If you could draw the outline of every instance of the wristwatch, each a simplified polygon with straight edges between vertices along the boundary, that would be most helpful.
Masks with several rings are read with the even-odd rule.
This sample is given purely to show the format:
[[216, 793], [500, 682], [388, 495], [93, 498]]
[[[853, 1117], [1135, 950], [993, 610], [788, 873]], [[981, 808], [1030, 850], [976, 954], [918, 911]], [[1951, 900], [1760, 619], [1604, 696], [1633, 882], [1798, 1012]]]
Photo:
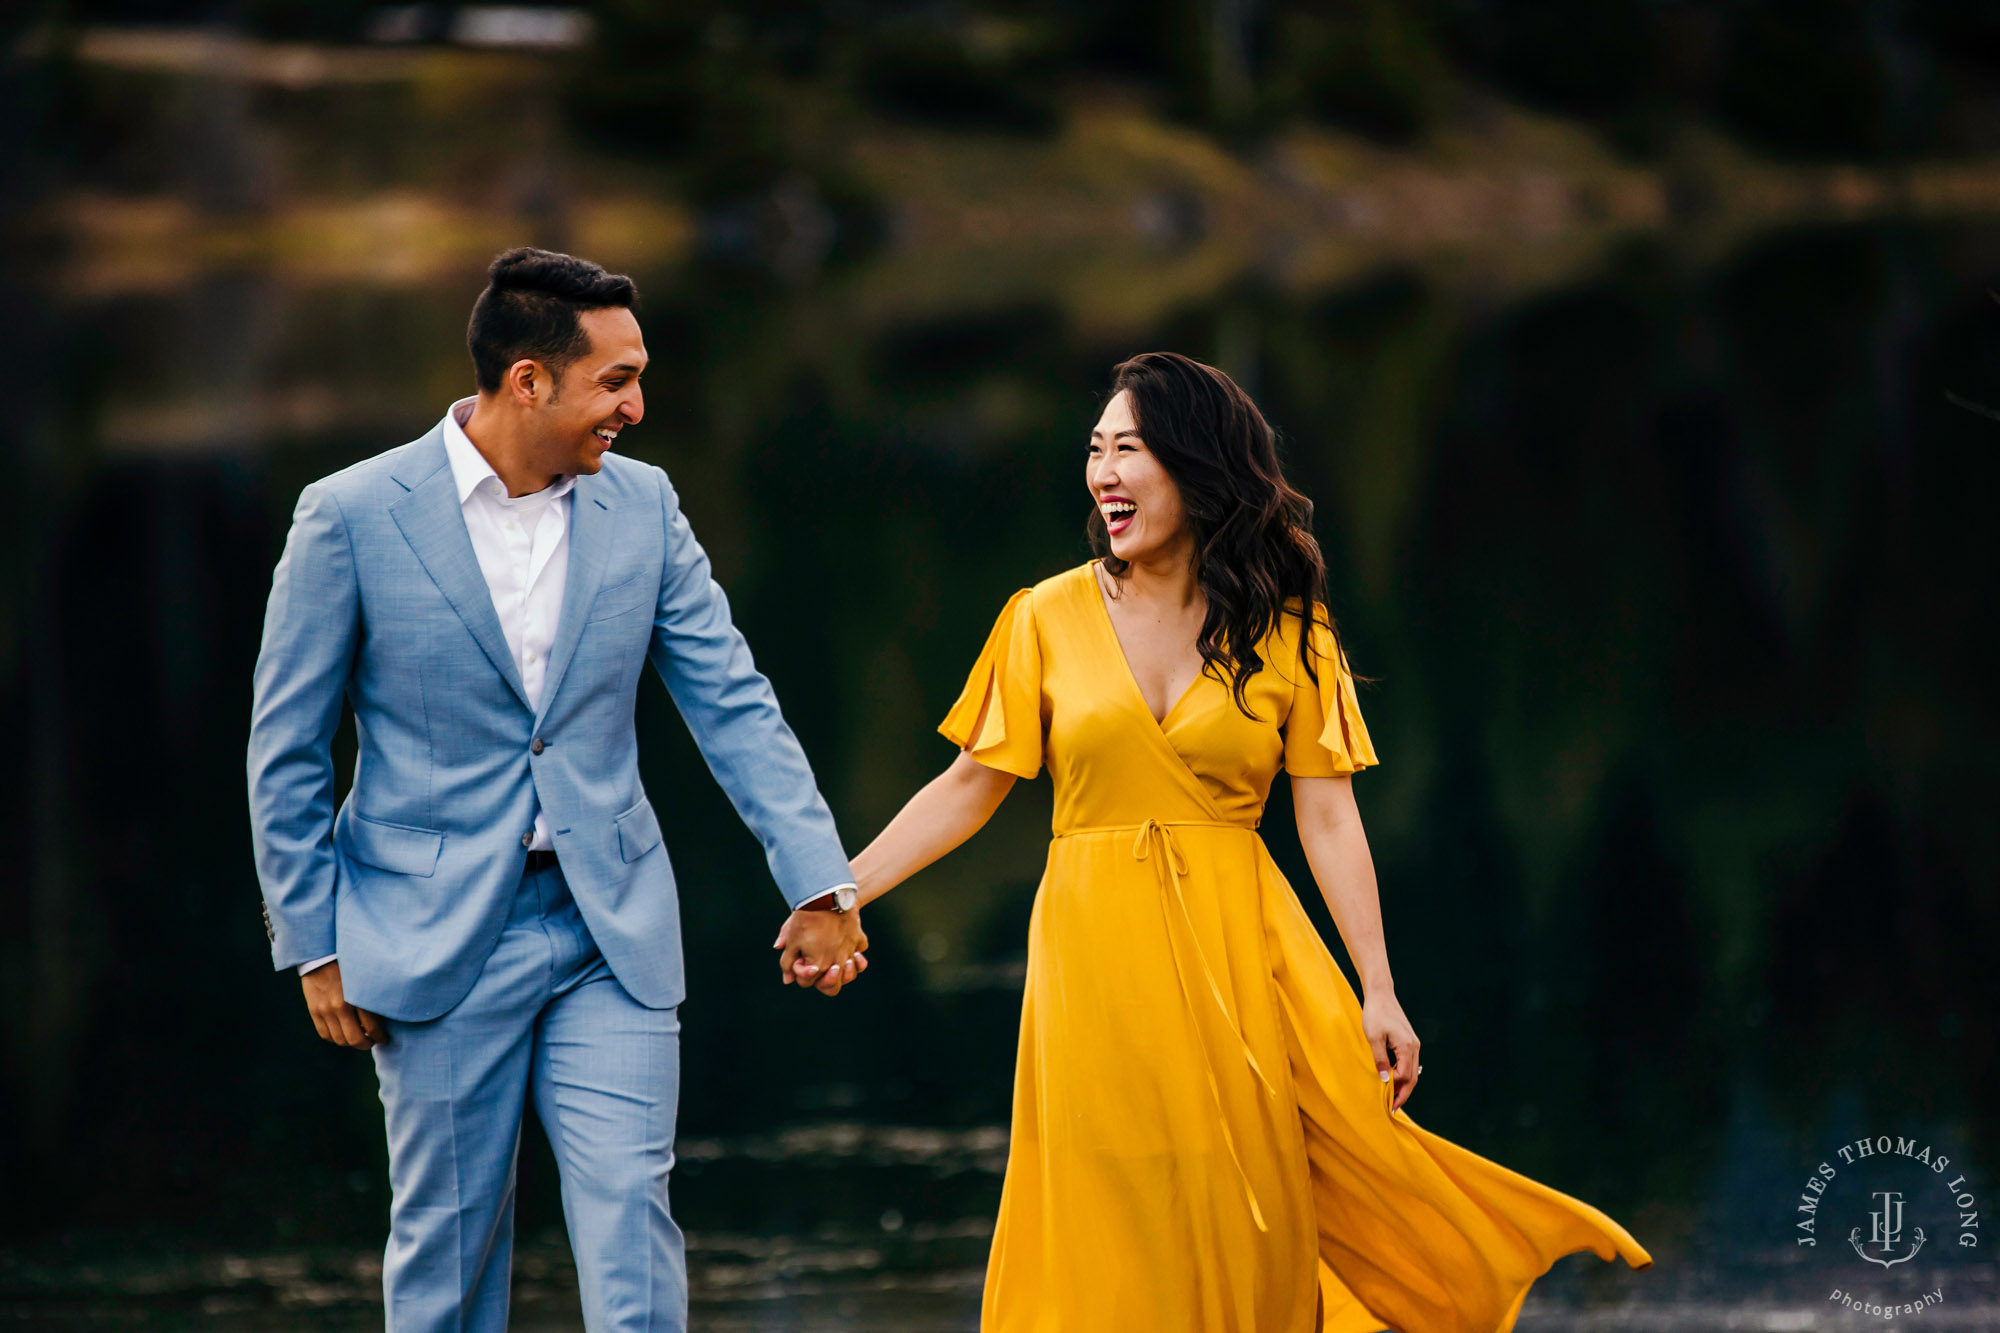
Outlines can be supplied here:
[[843, 884], [823, 895], [800, 905], [797, 910], [808, 911], [828, 911], [838, 914], [845, 914], [855, 908], [858, 895], [857, 885]]

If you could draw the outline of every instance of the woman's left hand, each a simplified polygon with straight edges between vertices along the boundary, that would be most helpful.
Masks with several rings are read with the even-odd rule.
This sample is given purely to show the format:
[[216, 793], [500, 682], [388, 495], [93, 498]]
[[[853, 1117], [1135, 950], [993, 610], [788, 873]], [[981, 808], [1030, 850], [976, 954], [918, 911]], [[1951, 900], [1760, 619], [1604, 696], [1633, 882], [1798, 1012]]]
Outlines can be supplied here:
[[1386, 1081], [1392, 1079], [1396, 1086], [1392, 1109], [1400, 1109], [1413, 1090], [1419, 1074], [1418, 1058], [1420, 1042], [1393, 991], [1379, 991], [1368, 994], [1363, 1005], [1363, 1031], [1372, 1049], [1380, 1076]]

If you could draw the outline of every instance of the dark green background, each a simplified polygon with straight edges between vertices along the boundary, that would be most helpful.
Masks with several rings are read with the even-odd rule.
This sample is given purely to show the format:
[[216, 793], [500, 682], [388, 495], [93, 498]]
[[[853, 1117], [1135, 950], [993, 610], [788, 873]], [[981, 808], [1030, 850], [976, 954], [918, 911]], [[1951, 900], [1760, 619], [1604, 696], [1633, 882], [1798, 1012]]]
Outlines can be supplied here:
[[[840, 213], [854, 247], [802, 282], [721, 256], [643, 273], [647, 416], [620, 447], [669, 471], [854, 851], [954, 753], [934, 731], [1008, 593], [1086, 558], [1082, 444], [1115, 361], [1153, 347], [1213, 360], [1243, 381], [1281, 432], [1288, 477], [1308, 494], [1382, 767], [1358, 778], [1400, 995], [1427, 1047], [1421, 1123], [1613, 1213], [1665, 1259], [1703, 1262], [1747, 1291], [1783, 1267], [1796, 1185], [1837, 1143], [1879, 1130], [1949, 1142], [1989, 1194], [2000, 1100], [1995, 988], [1994, 642], [1999, 425], [1946, 399], [2000, 400], [1999, 222], [1885, 217], [1763, 231], [1717, 250], [1653, 234], [1540, 286], [1394, 263], [1321, 290], [1241, 278], [1114, 336], [1041, 296], [902, 308], [870, 299], [870, 203]], [[344, 1253], [378, 1246], [387, 1206], [380, 1114], [369, 1063], [314, 1039], [293, 979], [268, 968], [241, 777], [249, 683], [270, 571], [301, 485], [425, 431], [468, 383], [461, 338], [478, 266], [438, 281], [308, 283], [242, 266], [148, 294], [55, 283], [27, 249], [8, 268], [0, 340], [13, 464], [0, 536], [0, 694], [10, 726], [0, 882], [0, 1283], [19, 1300], [88, 1286], [78, 1267], [222, 1251]], [[646, 776], [682, 886], [690, 978], [676, 1210], [693, 1235], [878, 1239], [890, 1271], [977, 1270], [1000, 1176], [974, 1131], [1006, 1124], [1026, 918], [1048, 828], [1047, 779], [1023, 784], [975, 841], [868, 913], [873, 968], [834, 1003], [775, 985], [768, 947], [783, 904], [661, 688], [647, 684], [638, 711]], [[1268, 47], [1253, 101], [1223, 116], [1163, 39], [1118, 45], [1119, 22], [1046, 24], [1054, 70], [1120, 68], [1247, 153], [1265, 123], [1314, 114], [1393, 144], [1427, 124], [1421, 72], [1494, 81], [1511, 97], [1590, 119], [1641, 162], [1667, 120], [1709, 115], [1765, 152], [1880, 162], [1984, 148], [1984, 7], [1907, 6], [1902, 65], [1864, 7], [1751, 7], [1722, 23], [1706, 81], [1663, 74], [1651, 26], [1721, 9], [1599, 5], [1438, 9], [1407, 86], [1315, 102]], [[770, 21], [754, 27], [756, 59], [842, 51], [876, 112], [957, 124], [894, 29]], [[90, 180], [90, 141], [64, 89], [17, 71], [9, 102], [52, 135], [9, 159], [17, 181]], [[724, 197], [784, 166], [698, 134], [673, 161], [692, 198]], [[764, 1134], [824, 1124], [952, 1130], [928, 1148], [784, 1146]], [[224, 423], [186, 446], [131, 446], [117, 427], [195, 400]], [[231, 430], [229, 404], [278, 390], [331, 405], [292, 429]], [[552, 1166], [531, 1134], [520, 1199], [526, 1236], [559, 1222]], [[1280, 788], [1266, 836], [1325, 927]], [[639, 35], [603, 57], [672, 67], [673, 33], [607, 6]], [[1046, 83], [1027, 57], [1007, 79], [1029, 136]], [[1259, 7], [1260, 22], [1361, 23], [1371, 10]], [[607, 108], [579, 94], [570, 109], [583, 137]]]

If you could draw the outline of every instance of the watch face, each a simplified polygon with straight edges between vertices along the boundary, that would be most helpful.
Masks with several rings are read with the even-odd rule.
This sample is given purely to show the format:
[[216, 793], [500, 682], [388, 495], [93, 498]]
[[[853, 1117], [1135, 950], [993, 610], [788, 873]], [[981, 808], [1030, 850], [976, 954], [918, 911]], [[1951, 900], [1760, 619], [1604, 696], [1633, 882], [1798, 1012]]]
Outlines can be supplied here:
[[844, 913], [853, 910], [857, 897], [857, 889], [851, 886], [843, 886], [835, 891], [835, 902], [837, 910]]

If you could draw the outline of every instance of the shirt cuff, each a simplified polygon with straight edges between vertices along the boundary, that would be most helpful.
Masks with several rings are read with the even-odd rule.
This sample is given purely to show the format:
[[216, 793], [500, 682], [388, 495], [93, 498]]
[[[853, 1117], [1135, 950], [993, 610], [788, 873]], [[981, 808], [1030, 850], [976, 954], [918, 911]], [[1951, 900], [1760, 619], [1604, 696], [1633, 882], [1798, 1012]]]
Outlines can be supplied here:
[[801, 903], [794, 906], [793, 910], [802, 910], [805, 905], [826, 897], [841, 888], [845, 887], [858, 889], [858, 885], [853, 881], [849, 881], [831, 886], [819, 893], [804, 899]]
[[338, 954], [330, 954], [298, 965], [298, 973], [302, 976], [336, 960]]

